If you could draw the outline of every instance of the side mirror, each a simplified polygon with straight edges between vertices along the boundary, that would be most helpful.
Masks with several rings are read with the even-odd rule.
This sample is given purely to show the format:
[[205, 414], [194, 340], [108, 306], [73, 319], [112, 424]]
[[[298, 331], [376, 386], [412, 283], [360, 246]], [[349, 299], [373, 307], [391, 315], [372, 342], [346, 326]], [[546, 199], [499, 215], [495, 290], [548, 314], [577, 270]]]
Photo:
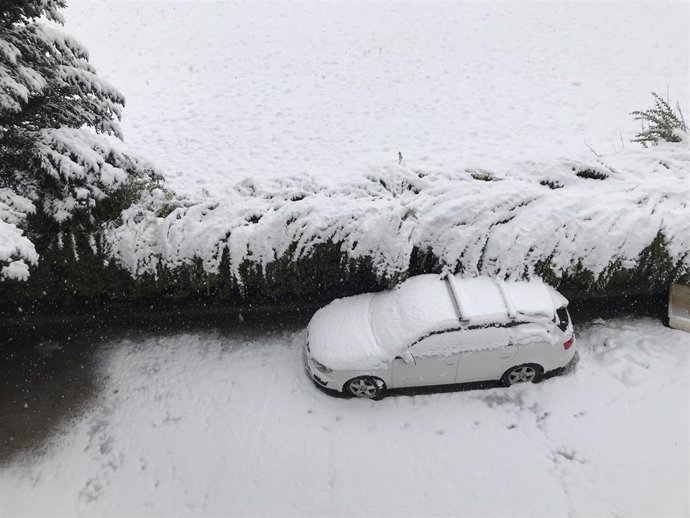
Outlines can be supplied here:
[[412, 354], [408, 352], [405, 352], [400, 355], [400, 358], [408, 365], [414, 365], [417, 363], [416, 362]]

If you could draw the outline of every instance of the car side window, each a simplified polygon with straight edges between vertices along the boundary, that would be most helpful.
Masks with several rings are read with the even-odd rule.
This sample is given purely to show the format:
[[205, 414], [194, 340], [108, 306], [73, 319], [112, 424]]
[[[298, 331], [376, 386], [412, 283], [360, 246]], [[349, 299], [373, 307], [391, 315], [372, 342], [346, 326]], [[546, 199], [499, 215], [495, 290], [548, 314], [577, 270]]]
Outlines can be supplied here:
[[495, 349], [508, 346], [510, 345], [510, 336], [508, 328], [502, 327], [486, 327], [480, 328], [470, 329], [463, 331], [459, 338], [458, 346], [461, 353], [468, 353], [476, 351]]
[[461, 334], [466, 331], [453, 331], [443, 332], [432, 334], [422, 339], [410, 347], [407, 352], [410, 352], [413, 356], [421, 358], [435, 356], [447, 356], [455, 354], [459, 351], [459, 342]]
[[569, 324], [569, 320], [567, 311], [565, 307], [561, 307], [556, 310], [556, 323], [560, 330], [564, 332], [567, 330]]
[[511, 342], [508, 329], [501, 327], [483, 327], [485, 328], [465, 329], [433, 334], [424, 338], [408, 349], [411, 354], [417, 357], [446, 356], [458, 353], [467, 353], [480, 350], [494, 349], [509, 346]]
[[541, 342], [550, 342], [551, 340], [548, 330], [544, 326], [532, 323], [527, 323], [515, 326], [510, 329], [510, 341], [514, 344], [525, 344]]

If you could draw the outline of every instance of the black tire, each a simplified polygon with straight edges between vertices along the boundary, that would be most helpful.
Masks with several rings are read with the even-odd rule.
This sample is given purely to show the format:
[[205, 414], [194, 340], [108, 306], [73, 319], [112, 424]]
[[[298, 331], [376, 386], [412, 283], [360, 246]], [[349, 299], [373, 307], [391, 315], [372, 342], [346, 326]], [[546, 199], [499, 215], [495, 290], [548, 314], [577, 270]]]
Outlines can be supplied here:
[[351, 379], [344, 385], [344, 393], [352, 397], [372, 399], [379, 399], [382, 395], [385, 389], [385, 384], [381, 379], [370, 376], [362, 376]]
[[543, 367], [536, 364], [521, 364], [513, 367], [505, 372], [501, 379], [504, 386], [510, 386], [517, 383], [524, 382], [531, 382], [536, 383], [540, 381], [544, 371]]

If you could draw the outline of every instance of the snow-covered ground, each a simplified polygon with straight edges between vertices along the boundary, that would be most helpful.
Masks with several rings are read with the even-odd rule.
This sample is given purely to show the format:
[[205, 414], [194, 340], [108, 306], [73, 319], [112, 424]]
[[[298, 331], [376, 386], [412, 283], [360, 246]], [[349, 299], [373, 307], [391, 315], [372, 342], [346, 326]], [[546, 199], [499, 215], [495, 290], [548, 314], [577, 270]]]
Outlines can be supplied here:
[[492, 170], [528, 160], [580, 159], [593, 156], [585, 142], [601, 153], [632, 146], [628, 141], [640, 127], [628, 114], [651, 104], [650, 90], [656, 90], [690, 108], [688, 34], [690, 30], [689, 4], [685, 2], [378, 2], [289, 2], [69, 0], [65, 29], [85, 44], [100, 75], [120, 89], [128, 99], [122, 125], [127, 145], [160, 165], [173, 189], [190, 194], [204, 187], [216, 195], [247, 177], [313, 176], [321, 180], [358, 176], [398, 163], [399, 150], [410, 168], [443, 170], [449, 173], [480, 167]]
[[215, 332], [112, 342], [102, 354], [100, 365], [102, 385], [94, 404], [53, 439], [47, 452], [4, 467], [0, 473], [0, 515], [94, 515], [375, 516], [528, 516], [678, 516], [690, 514], [690, 335], [662, 327], [658, 321], [641, 319], [603, 321], [578, 332], [581, 361], [573, 373], [534, 385], [389, 397], [379, 402], [334, 398], [319, 391], [302, 372], [301, 353], [304, 331], [246, 335]]
[[[532, 273], [538, 261], [550, 261], [557, 275], [580, 265], [597, 274], [616, 261], [629, 268], [660, 231], [670, 240], [671, 259], [689, 266], [688, 198], [690, 150], [687, 143], [645, 151], [628, 140], [641, 128], [629, 112], [650, 106], [654, 89], [689, 107], [689, 3], [455, 2], [229, 2], [73, 0], [66, 12], [66, 30], [85, 42], [101, 75], [125, 92], [128, 100], [122, 124], [127, 144], [160, 165], [170, 187], [189, 197], [189, 204], [160, 219], [148, 199], [125, 213], [122, 224], [105, 235], [111, 255], [135, 275], [201, 259], [206, 270], [215, 273], [226, 247], [234, 274], [246, 259], [265, 265], [294, 249], [294, 260], [322, 242], [337, 243], [350, 258], [371, 257], [376, 274], [393, 278], [406, 273], [414, 247], [431, 250], [445, 264], [468, 275], [483, 273], [517, 277]], [[604, 176], [605, 180], [577, 177], [585, 169]]]

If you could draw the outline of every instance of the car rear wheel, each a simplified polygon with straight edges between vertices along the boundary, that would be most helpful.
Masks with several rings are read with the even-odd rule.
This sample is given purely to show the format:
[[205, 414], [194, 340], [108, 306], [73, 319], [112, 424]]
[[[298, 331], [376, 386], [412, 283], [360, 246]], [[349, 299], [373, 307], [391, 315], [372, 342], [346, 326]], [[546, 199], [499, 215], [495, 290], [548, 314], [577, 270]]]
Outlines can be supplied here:
[[538, 382], [544, 370], [540, 366], [533, 364], [526, 364], [517, 366], [510, 369], [503, 375], [502, 380], [505, 386], [509, 386], [517, 383], [528, 382]]
[[384, 384], [382, 380], [369, 376], [365, 376], [351, 379], [345, 386], [345, 392], [353, 397], [375, 399], [382, 395], [384, 388]]

